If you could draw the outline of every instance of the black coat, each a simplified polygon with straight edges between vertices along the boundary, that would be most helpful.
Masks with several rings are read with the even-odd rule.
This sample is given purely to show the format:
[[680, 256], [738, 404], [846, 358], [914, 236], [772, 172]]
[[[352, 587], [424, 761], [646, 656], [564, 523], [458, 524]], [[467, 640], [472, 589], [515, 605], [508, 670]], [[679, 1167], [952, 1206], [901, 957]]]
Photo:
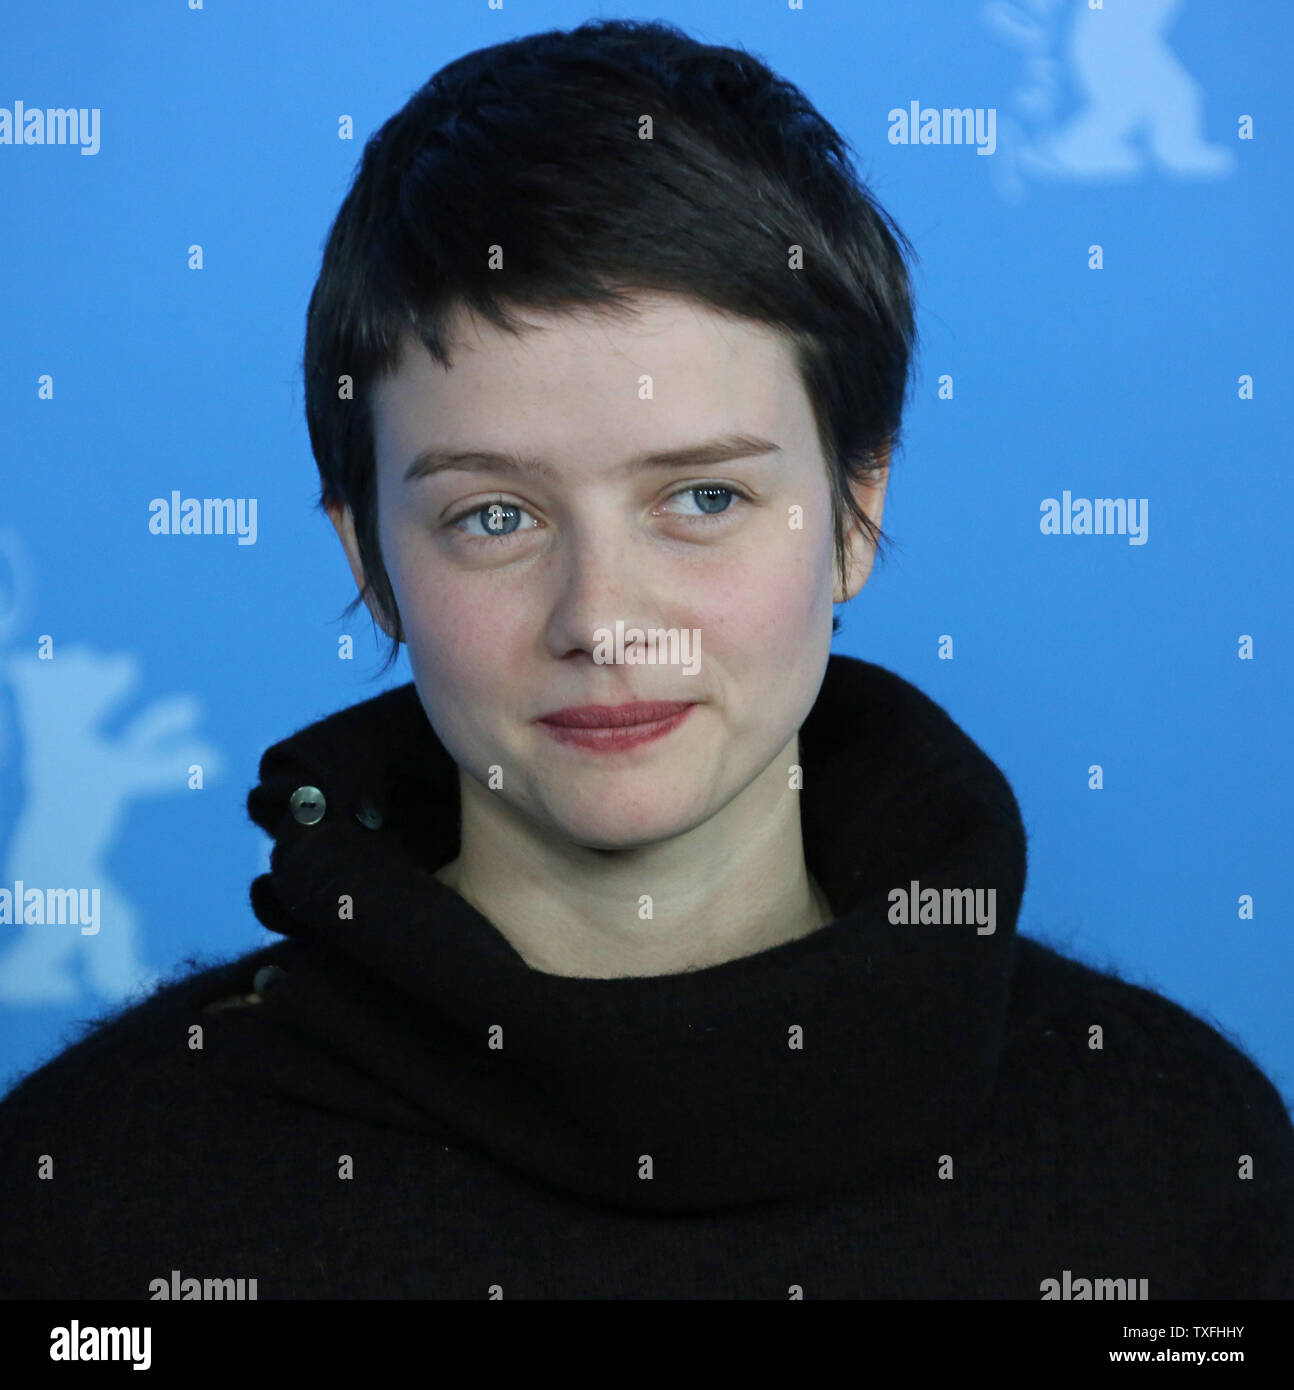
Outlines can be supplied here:
[[[145, 1298], [158, 1278], [256, 1278], [257, 1298], [1028, 1298], [1086, 1287], [1154, 1299], [1294, 1295], [1294, 1126], [1272, 1083], [1232, 1044], [1181, 1007], [1016, 934], [1027, 848], [1016, 800], [1000, 771], [928, 697], [882, 667], [836, 655], [801, 737], [805, 859], [838, 916], [820, 931], [754, 955], [684, 974], [607, 980], [555, 976], [531, 969], [493, 925], [431, 873], [458, 853], [458, 773], [408, 684], [322, 720], [266, 751], [248, 809], [276, 841], [271, 871], [252, 884], [254, 910], [284, 941], [161, 988], [25, 1079], [0, 1106], [0, 1295]], [[912, 886], [996, 891], [995, 926], [891, 920]], [[319, 819], [297, 802], [303, 786], [323, 793]]]

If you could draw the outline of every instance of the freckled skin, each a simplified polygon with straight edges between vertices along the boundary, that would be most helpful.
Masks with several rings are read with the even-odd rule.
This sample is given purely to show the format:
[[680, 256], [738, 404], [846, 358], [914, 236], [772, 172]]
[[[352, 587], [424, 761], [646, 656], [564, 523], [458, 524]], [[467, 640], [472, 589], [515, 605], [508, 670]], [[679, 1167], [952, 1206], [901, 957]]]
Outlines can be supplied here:
[[[401, 618], [415, 684], [431, 725], [459, 766], [463, 821], [461, 855], [436, 875], [480, 909], [536, 969], [578, 976], [662, 974], [745, 955], [814, 930], [832, 915], [804, 868], [798, 793], [787, 788], [801, 726], [821, 688], [831, 641], [832, 605], [855, 595], [870, 573], [872, 553], [860, 531], [852, 531], [848, 584], [834, 574], [830, 485], [808, 401], [785, 345], [768, 330], [677, 296], [641, 294], [633, 320], [525, 312], [533, 328], [516, 339], [464, 311], [457, 317], [448, 372], [411, 338], [398, 371], [376, 387], [375, 415], [380, 543]], [[609, 756], [560, 746], [534, 720], [561, 706], [622, 703], [634, 699], [696, 700], [700, 705], [667, 737]], [[699, 631], [700, 672], [688, 676], [680, 665], [598, 664], [595, 631], [634, 627]], [[425, 447], [508, 451], [547, 461], [559, 476], [454, 470], [405, 482], [407, 464]], [[629, 457], [740, 433], [776, 442], [780, 453], [630, 474]], [[349, 512], [329, 509], [358, 584], [363, 578]], [[885, 480], [858, 495], [879, 526]], [[803, 509], [802, 530], [787, 524], [795, 505]], [[492, 766], [502, 769], [502, 788], [488, 788]], [[642, 894], [653, 899], [650, 919], [639, 911]], [[652, 399], [642, 400], [642, 376], [650, 376]]]

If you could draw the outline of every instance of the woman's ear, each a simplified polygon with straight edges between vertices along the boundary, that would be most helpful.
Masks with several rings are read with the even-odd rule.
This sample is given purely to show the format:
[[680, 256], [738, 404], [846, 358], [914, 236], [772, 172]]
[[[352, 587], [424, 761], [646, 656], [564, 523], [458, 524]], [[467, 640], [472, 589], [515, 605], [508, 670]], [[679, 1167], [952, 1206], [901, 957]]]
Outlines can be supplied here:
[[395, 640], [395, 634], [375, 595], [371, 590], [365, 593], [365, 574], [356, 536], [353, 517], [349, 507], [339, 502], [325, 503], [325, 508], [342, 544], [355, 582], [374, 621], [389, 639]]
[[[870, 575], [875, 555], [875, 548], [861, 525], [851, 517], [846, 537], [845, 553], [848, 568], [845, 577], [838, 576], [832, 602], [839, 604], [850, 600], [862, 589]], [[878, 530], [881, 526], [889, 471], [891, 444], [887, 443], [876, 451], [876, 467], [865, 477], [851, 484], [855, 502]]]

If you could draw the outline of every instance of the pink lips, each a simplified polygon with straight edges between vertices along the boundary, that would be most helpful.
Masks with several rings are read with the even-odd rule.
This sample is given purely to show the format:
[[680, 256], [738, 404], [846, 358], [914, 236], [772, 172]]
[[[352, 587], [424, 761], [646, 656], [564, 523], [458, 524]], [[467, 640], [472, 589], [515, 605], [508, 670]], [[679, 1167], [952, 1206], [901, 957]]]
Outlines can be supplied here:
[[695, 706], [693, 702], [652, 701], [630, 703], [617, 706], [592, 706], [568, 707], [541, 717], [537, 722], [558, 742], [595, 751], [621, 751], [658, 738], [678, 727]]

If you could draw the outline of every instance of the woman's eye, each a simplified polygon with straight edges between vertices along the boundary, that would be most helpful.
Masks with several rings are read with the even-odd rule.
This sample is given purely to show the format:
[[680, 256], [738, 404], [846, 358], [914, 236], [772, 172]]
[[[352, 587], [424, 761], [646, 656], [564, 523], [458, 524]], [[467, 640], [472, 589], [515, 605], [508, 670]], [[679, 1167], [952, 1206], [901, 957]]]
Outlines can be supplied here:
[[721, 517], [731, 510], [732, 499], [742, 498], [743, 494], [733, 487], [714, 485], [694, 485], [674, 494], [670, 499], [689, 496], [695, 499], [699, 512], [690, 514], [691, 519], [704, 519]]
[[464, 533], [474, 539], [505, 539], [521, 530], [534, 528], [521, 526], [521, 516], [530, 514], [517, 504], [495, 501], [471, 509], [452, 519], [448, 525], [459, 530], [465, 522], [478, 522], [482, 529], [478, 531], [468, 528]]

